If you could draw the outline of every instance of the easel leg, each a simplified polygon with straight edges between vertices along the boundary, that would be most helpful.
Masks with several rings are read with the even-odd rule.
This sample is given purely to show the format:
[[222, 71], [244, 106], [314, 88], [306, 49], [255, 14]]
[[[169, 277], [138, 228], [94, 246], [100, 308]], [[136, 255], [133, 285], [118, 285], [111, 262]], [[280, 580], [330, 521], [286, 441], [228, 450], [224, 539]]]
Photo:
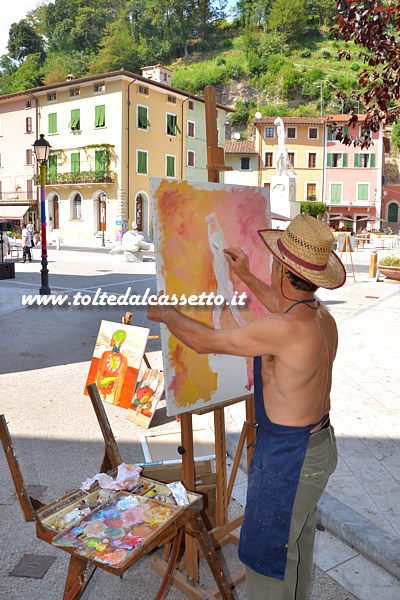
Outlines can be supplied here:
[[[182, 477], [184, 486], [190, 491], [195, 491], [195, 469], [194, 460], [193, 437], [193, 430], [192, 415], [189, 413], [183, 413], [181, 416], [181, 437], [182, 445], [185, 451], [182, 457], [183, 472]], [[187, 572], [189, 577], [197, 584], [199, 578], [198, 563], [198, 548], [197, 543], [190, 535], [185, 534], [185, 543], [186, 551], [185, 555]]]
[[227, 520], [228, 506], [227, 483], [226, 464], [226, 440], [225, 433], [224, 408], [216, 408], [214, 412], [215, 445], [216, 461], [217, 485], [217, 507], [216, 522], [218, 526], [222, 526], [226, 524]]
[[179, 554], [182, 538], [182, 530], [180, 530], [173, 541], [172, 548], [170, 555], [168, 567], [163, 580], [156, 596], [154, 600], [162, 600], [166, 591], [168, 587], [171, 582]]
[[222, 597], [223, 600], [234, 600], [233, 593], [224, 573], [219, 561], [212, 542], [209, 536], [206, 528], [202, 520], [200, 515], [196, 515], [191, 522], [194, 531], [197, 533], [199, 542], [204, 554]]
[[78, 600], [82, 595], [84, 588], [84, 575], [87, 565], [87, 561], [71, 556], [63, 596], [63, 600]]
[[105, 472], [111, 468], [115, 468], [122, 463], [122, 459], [105, 410], [96, 385], [91, 383], [87, 388], [97, 418], [102, 432], [105, 444], [105, 453], [101, 467], [101, 472]]

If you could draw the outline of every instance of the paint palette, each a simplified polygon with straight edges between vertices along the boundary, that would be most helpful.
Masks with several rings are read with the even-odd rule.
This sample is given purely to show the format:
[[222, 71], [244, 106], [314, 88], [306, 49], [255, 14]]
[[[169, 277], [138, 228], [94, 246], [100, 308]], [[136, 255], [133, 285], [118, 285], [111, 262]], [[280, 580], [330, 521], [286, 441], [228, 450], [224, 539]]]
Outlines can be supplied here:
[[124, 566], [127, 562], [131, 563], [135, 554], [142, 554], [141, 550], [146, 544], [160, 533], [164, 526], [172, 522], [181, 511], [179, 507], [138, 495], [121, 492], [86, 516], [82, 520], [54, 538], [52, 543], [56, 546], [81, 557], [101, 564], [111, 569], [118, 569]]

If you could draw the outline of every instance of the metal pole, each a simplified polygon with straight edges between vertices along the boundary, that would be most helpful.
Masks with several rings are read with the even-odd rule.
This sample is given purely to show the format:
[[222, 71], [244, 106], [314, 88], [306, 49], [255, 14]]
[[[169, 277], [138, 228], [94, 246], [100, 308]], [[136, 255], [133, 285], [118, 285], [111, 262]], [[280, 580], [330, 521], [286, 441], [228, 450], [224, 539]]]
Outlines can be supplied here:
[[105, 247], [105, 202], [104, 195], [101, 199], [101, 211], [102, 231], [102, 247]]
[[39, 291], [40, 295], [48, 295], [52, 292], [49, 287], [48, 274], [47, 246], [46, 227], [45, 191], [47, 167], [46, 160], [40, 163], [40, 192], [41, 214], [41, 266], [42, 264], [41, 273], [41, 286]]

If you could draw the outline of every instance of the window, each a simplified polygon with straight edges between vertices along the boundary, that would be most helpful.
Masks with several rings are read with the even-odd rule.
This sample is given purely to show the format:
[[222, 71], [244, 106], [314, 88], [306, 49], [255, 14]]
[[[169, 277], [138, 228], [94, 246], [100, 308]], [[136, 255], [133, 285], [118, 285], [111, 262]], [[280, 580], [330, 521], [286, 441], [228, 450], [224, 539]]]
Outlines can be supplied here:
[[72, 209], [72, 219], [77, 220], [81, 220], [82, 216], [82, 200], [81, 196], [78, 192], [73, 198]]
[[318, 128], [309, 128], [308, 131], [308, 139], [318, 139]]
[[94, 92], [97, 93], [104, 92], [105, 90], [105, 82], [101, 82], [101, 83], [94, 84]]
[[342, 189], [342, 185], [339, 183], [331, 183], [330, 186], [330, 203], [333, 204], [340, 204], [341, 202]]
[[189, 100], [188, 102], [188, 106], [189, 110], [194, 110], [194, 104], [193, 100]]
[[273, 138], [274, 136], [274, 127], [265, 127], [264, 136], [266, 138]]
[[32, 179], [28, 179], [27, 182], [27, 198], [28, 200], [32, 200], [33, 198], [33, 181]]
[[28, 109], [32, 107], [32, 102], [31, 100], [27, 100], [25, 104], [25, 108]]
[[139, 93], [147, 95], [149, 94], [149, 88], [145, 86], [141, 85], [139, 85]]
[[79, 87], [75, 87], [70, 89], [70, 94], [69, 92], [70, 97], [79, 97], [80, 95], [80, 89]]
[[369, 184], [367, 183], [361, 183], [357, 184], [357, 201], [364, 202], [368, 202], [369, 200]]
[[188, 121], [187, 126], [187, 133], [188, 137], [195, 137], [195, 123], [191, 121]]
[[32, 149], [27, 149], [26, 152], [26, 165], [32, 165], [33, 163], [32, 158], [33, 160], [33, 154]]
[[293, 152], [288, 152], [288, 158], [292, 166], [294, 167], [295, 157], [295, 153]]
[[148, 119], [148, 108], [145, 106], [138, 105], [137, 108], [137, 126], [138, 128], [147, 130], [150, 125], [150, 123]]
[[71, 153], [71, 173], [75, 174], [79, 174], [80, 172], [80, 152], [74, 152], [76, 153]]
[[56, 92], [51, 92], [47, 94], [47, 101], [49, 102], [56, 101], [57, 97]]
[[105, 127], [105, 105], [100, 105], [95, 107], [95, 127], [97, 128], [101, 127]]
[[348, 157], [346, 153], [328, 153], [327, 156], [327, 167], [347, 167], [348, 165]]
[[274, 166], [273, 165], [273, 153], [271, 152], [266, 152], [265, 155], [265, 166], [266, 168]]
[[287, 138], [290, 139], [295, 139], [297, 136], [297, 132], [296, 127], [287, 127]]
[[363, 154], [355, 154], [354, 157], [354, 167], [366, 168], [371, 167], [371, 168], [375, 167], [375, 154], [361, 153]]
[[175, 177], [175, 156], [167, 155], [166, 158], [166, 176], [169, 177]]
[[72, 110], [71, 111], [71, 119], [69, 124], [69, 128], [73, 131], [79, 131], [80, 129], [80, 109], [74, 109]]
[[195, 165], [195, 152], [191, 150], [190, 149], [187, 153], [187, 166], [194, 167]]
[[250, 168], [250, 158], [248, 157], [241, 157], [241, 170], [249, 170]]
[[49, 155], [48, 164], [48, 173], [47, 177], [49, 182], [54, 184], [57, 180], [57, 155], [55, 154], [51, 154]]
[[105, 176], [107, 158], [106, 151], [107, 150], [96, 150], [95, 153], [95, 178], [97, 173], [98, 176]]
[[147, 174], [147, 163], [148, 155], [147, 151], [143, 151], [139, 150], [137, 152], [137, 173], [142, 174]]
[[307, 198], [306, 196], [307, 201], [316, 201], [317, 199], [316, 183], [307, 183]]
[[308, 156], [308, 168], [316, 168], [316, 153], [309, 153]]
[[177, 117], [175, 114], [167, 113], [167, 118], [166, 131], [167, 135], [177, 136], [177, 131], [180, 132], [179, 128], [177, 124]]
[[387, 216], [387, 220], [390, 222], [395, 222], [395, 224], [398, 220], [399, 207], [398, 206], [395, 202], [391, 202], [388, 206]]
[[48, 132], [49, 134], [53, 134], [57, 133], [57, 113], [50, 113], [48, 116]]
[[28, 133], [32, 133], [32, 117], [26, 117], [25, 122], [25, 132]]
[[328, 126], [328, 133], [327, 140], [330, 141], [337, 140], [341, 134], [346, 135], [348, 135], [348, 126], [338, 127], [337, 130], [333, 132], [331, 127], [329, 126]]
[[167, 97], [167, 101], [171, 103], [176, 104], [176, 97], [172, 95], [168, 95]]

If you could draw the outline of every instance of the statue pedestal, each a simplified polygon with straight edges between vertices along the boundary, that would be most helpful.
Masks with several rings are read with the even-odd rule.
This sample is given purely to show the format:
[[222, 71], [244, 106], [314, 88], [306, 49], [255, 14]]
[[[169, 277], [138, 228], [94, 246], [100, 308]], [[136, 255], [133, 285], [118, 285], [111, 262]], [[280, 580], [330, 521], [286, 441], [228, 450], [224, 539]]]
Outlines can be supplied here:
[[286, 175], [274, 175], [271, 179], [270, 204], [272, 213], [273, 212], [292, 219], [300, 213], [300, 203], [296, 203], [296, 177], [290, 173]]

